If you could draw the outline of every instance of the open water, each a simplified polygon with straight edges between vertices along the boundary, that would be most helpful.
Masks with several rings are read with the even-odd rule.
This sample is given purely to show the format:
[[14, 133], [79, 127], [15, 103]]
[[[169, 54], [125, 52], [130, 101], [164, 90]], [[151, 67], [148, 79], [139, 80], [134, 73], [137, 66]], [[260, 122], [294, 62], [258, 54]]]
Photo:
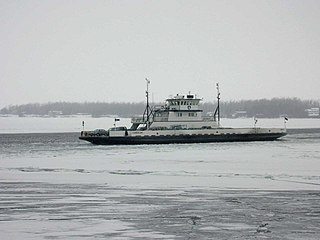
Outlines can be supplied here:
[[[78, 133], [20, 133], [15, 121], [22, 121], [17, 119], [12, 121], [11, 133], [0, 133], [0, 239], [204, 239], [320, 239], [320, 131], [317, 122], [312, 121], [312, 129], [301, 128], [290, 129], [289, 134], [281, 140], [269, 142], [188, 144], [121, 146], [97, 146], [78, 140]], [[43, 128], [50, 130], [50, 125]]]

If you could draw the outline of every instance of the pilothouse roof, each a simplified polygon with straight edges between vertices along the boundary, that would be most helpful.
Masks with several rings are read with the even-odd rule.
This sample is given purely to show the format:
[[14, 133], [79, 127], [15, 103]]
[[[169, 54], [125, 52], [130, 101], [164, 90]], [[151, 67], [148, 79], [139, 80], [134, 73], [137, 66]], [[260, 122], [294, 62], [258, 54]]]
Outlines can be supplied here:
[[199, 101], [203, 99], [197, 98], [198, 97], [194, 94], [190, 94], [190, 93], [186, 95], [182, 95], [178, 94], [174, 96], [170, 96], [167, 100], [166, 98], [167, 101], [174, 100], [195, 100]]

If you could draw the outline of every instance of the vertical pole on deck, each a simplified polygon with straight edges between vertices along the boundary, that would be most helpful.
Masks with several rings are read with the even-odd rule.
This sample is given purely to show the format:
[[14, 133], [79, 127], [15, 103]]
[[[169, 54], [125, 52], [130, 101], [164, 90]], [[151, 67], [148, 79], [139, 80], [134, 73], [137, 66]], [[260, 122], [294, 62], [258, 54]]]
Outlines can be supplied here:
[[218, 122], [218, 127], [220, 127], [220, 94], [219, 87], [219, 83], [216, 83], [217, 95], [217, 108]]
[[286, 117], [284, 117], [284, 127], [286, 132], [287, 129], [286, 124], [288, 120], [288, 118]]
[[146, 110], [146, 114], [147, 120], [146, 118], [147, 126], [147, 130], [149, 127], [149, 94], [148, 87], [150, 83], [150, 82], [146, 77], [145, 81], [146, 80], [147, 87], [146, 94], [146, 99], [147, 103]]

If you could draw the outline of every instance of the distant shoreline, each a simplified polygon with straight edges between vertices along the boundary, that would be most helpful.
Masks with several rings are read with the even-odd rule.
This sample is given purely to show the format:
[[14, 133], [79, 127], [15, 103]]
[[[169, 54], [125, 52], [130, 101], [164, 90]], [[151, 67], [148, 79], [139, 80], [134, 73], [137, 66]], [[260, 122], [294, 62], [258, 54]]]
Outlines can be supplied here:
[[[133, 115], [129, 116], [125, 115], [126, 116], [118, 115], [107, 115], [93, 116], [89, 114], [82, 114], [62, 115], [57, 115], [53, 116], [47, 115], [27, 114], [23, 115], [23, 116], [16, 114], [0, 114], [0, 118], [52, 118], [50, 119], [59, 118], [94, 118], [92, 119], [101, 118], [131, 118], [132, 116], [136, 116], [138, 115]], [[259, 116], [258, 115], [257, 119], [277, 119], [284, 118], [284, 116], [275, 117]], [[293, 119], [320, 119], [320, 115], [319, 117], [309, 117], [303, 116], [305, 117], [290, 117]], [[231, 117], [225, 116], [224, 119], [250, 119], [254, 117]]]
[[[43, 104], [35, 103], [17, 105], [11, 105], [1, 109], [0, 111], [0, 115], [6, 115], [31, 116], [29, 115], [48, 117], [71, 116], [86, 115], [98, 118], [99, 117], [110, 117], [114, 116], [125, 117], [130, 117], [140, 115], [144, 112], [145, 106], [145, 102], [135, 103], [123, 103], [87, 102], [83, 103], [61, 102], [55, 102]], [[279, 117], [298, 118], [313, 117], [320, 118], [320, 100], [303, 100], [296, 98], [274, 98], [272, 99], [246, 100], [220, 102], [221, 116], [225, 118], [249, 118], [253, 117], [262, 118], [275, 118]], [[217, 103], [207, 102], [202, 102], [203, 115], [214, 112]], [[153, 106], [159, 105], [161, 103], [155, 103], [150, 105]]]

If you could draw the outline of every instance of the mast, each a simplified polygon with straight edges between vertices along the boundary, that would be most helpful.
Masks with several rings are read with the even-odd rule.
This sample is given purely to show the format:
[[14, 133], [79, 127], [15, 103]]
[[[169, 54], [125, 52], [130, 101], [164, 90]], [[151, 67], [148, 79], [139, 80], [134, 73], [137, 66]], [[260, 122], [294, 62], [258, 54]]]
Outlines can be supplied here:
[[219, 83], [216, 83], [217, 95], [217, 105], [216, 109], [214, 113], [214, 119], [216, 122], [216, 115], [218, 118], [218, 127], [220, 127], [220, 96]]
[[145, 79], [147, 84], [146, 97], [146, 102], [147, 106], [146, 107], [147, 123], [147, 129], [149, 126], [149, 94], [148, 87], [150, 83], [150, 82], [147, 78]]
[[[150, 80], [149, 80], [146, 78], [145, 78], [147, 86], [146, 87], [146, 106], [143, 116], [143, 121], [147, 122], [146, 123], [147, 130], [149, 128], [150, 122], [150, 116], [152, 113], [152, 111], [149, 104], [149, 92], [148, 87], [149, 89]], [[146, 120], [145, 118], [146, 115]]]

